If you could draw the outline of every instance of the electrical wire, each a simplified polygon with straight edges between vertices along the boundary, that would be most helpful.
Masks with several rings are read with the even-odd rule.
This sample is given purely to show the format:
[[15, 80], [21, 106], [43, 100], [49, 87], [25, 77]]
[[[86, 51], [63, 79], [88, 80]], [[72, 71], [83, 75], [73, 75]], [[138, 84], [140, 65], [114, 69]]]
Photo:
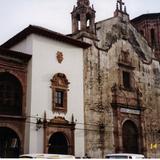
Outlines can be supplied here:
[[[76, 124], [81, 124], [87, 126], [99, 126], [101, 124], [99, 123], [100, 124], [90, 123], [86, 123], [76, 122]], [[43, 120], [45, 119], [39, 116], [27, 116], [25, 117], [33, 118], [37, 119], [38, 118], [42, 120]], [[107, 124], [102, 124], [106, 127], [114, 127], [110, 125], [110, 126]], [[51, 119], [46, 118], [47, 121], [50, 121]]]

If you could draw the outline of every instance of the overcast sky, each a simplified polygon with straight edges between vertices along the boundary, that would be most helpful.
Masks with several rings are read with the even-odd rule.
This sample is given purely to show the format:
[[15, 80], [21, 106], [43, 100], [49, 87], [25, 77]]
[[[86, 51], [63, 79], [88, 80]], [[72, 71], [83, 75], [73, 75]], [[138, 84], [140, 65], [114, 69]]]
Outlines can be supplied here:
[[[71, 18], [70, 13], [72, 10], [74, 5], [76, 4], [77, 0], [0, 0], [0, 37], [0, 45], [6, 41], [17, 33], [22, 30], [30, 24], [34, 25], [38, 25], [58, 32], [66, 34], [71, 33]], [[160, 0], [123, 0], [127, 7], [127, 11], [129, 14], [131, 19], [142, 14], [156, 12], [160, 12]], [[117, 0], [90, 0], [90, 3], [93, 4], [96, 11], [96, 22], [105, 19], [112, 17], [114, 12]]]

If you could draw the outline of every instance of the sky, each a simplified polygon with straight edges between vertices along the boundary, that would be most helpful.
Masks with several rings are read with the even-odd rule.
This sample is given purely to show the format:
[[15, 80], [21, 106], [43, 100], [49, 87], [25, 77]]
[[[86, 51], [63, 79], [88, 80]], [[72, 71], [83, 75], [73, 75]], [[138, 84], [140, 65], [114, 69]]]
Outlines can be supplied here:
[[[0, 44], [2, 44], [16, 34], [31, 24], [33, 25], [37, 25], [42, 27], [47, 28], [60, 33], [67, 34], [71, 33], [71, 16], [70, 14], [72, 10], [75, 4], [76, 6], [77, 0], [0, 0]], [[130, 16], [130, 20], [142, 14], [151, 13], [160, 13], [160, 0], [123, 0], [127, 8], [127, 12]], [[96, 11], [96, 22], [102, 20], [112, 17], [114, 11], [116, 7], [116, 0], [90, 0], [90, 4], [93, 4]]]

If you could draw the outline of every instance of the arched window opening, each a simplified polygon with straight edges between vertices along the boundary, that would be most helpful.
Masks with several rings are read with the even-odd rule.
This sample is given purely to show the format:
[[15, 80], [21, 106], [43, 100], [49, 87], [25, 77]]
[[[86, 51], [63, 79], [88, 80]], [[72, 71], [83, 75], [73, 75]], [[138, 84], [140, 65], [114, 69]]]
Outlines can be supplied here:
[[123, 125], [122, 131], [123, 137], [123, 152], [126, 153], [139, 153], [138, 137], [138, 130], [136, 126], [133, 122], [128, 120], [129, 121], [126, 121]]
[[11, 115], [21, 115], [22, 109], [22, 91], [22, 87], [19, 80], [14, 76], [6, 72], [2, 72], [4, 73], [0, 73], [0, 114]]
[[81, 23], [82, 22], [78, 21], [78, 31], [82, 30], [81, 29]]
[[12, 130], [6, 127], [0, 127], [0, 157], [3, 158], [18, 158], [20, 154], [20, 140], [16, 133]]
[[153, 29], [151, 29], [150, 33], [151, 31], [151, 44], [153, 48], [155, 45], [156, 40], [155, 39], [155, 30]]
[[52, 95], [52, 108], [53, 112], [65, 112], [66, 114], [67, 110], [67, 95], [68, 87], [69, 83], [65, 75], [61, 73], [56, 73], [58, 74], [54, 75], [51, 81]]
[[90, 25], [90, 19], [87, 19], [87, 29]]
[[49, 146], [48, 153], [53, 154], [68, 154], [68, 142], [64, 134], [60, 132], [56, 132], [58, 133], [55, 133], [50, 137], [49, 142]]
[[82, 30], [81, 29], [80, 16], [78, 13], [76, 16], [77, 22], [78, 30]]
[[142, 30], [140, 30], [140, 33], [143, 37], [144, 35], [144, 31]]
[[86, 22], [87, 26], [88, 29], [91, 24], [91, 15], [89, 13], [86, 15], [86, 19], [87, 23]]

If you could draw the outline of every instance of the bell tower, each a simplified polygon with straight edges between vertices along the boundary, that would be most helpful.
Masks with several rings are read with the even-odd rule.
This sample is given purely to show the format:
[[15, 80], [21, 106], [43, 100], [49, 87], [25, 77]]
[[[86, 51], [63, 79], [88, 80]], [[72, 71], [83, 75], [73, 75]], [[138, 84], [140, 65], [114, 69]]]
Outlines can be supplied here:
[[116, 7], [116, 9], [114, 13], [114, 17], [120, 17], [124, 19], [122, 20], [129, 21], [129, 16], [126, 10], [126, 7], [124, 2], [122, 1], [124, 0], [117, 0]]
[[72, 13], [71, 11], [72, 19], [72, 33], [75, 34], [81, 31], [83, 31], [93, 34], [95, 34], [95, 11], [93, 7], [93, 4], [91, 8], [89, 0], [77, 0], [77, 6], [74, 6]]

